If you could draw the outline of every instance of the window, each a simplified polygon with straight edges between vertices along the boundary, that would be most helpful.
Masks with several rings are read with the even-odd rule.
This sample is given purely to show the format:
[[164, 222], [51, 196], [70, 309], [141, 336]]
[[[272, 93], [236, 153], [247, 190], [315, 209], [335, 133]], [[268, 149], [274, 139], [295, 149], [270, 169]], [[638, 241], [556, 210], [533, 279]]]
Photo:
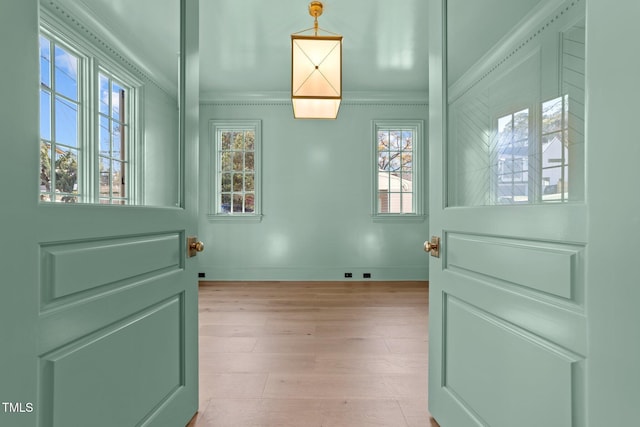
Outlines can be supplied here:
[[211, 125], [212, 153], [213, 189], [211, 193], [212, 199], [210, 217], [214, 218], [259, 218], [261, 214], [260, 205], [260, 121], [213, 121]]
[[422, 194], [424, 190], [422, 183], [422, 121], [414, 121], [398, 120], [385, 122], [379, 121], [374, 122], [375, 147], [374, 152], [374, 217], [422, 216]]
[[131, 110], [137, 108], [135, 92], [142, 85], [128, 73], [116, 65], [105, 55], [80, 38], [70, 36], [71, 31], [62, 31], [50, 24], [42, 23], [40, 40], [40, 200], [44, 202], [77, 203], [134, 204], [132, 179], [134, 168], [131, 145], [140, 140], [134, 136]]
[[495, 195], [497, 204], [512, 204], [541, 202], [568, 202], [569, 152], [569, 132], [568, 119], [569, 113], [568, 94], [538, 104], [538, 111], [535, 117], [530, 113], [531, 109], [524, 109], [498, 118], [495, 145], [492, 152]]
[[77, 202], [82, 200], [84, 196], [79, 190], [79, 178], [80, 154], [83, 148], [80, 143], [80, 126], [82, 119], [83, 103], [80, 89], [83, 83], [80, 78], [79, 69], [81, 62], [80, 56], [69, 48], [61, 45], [49, 38], [41, 35], [40, 43], [40, 199], [44, 201], [68, 202]]

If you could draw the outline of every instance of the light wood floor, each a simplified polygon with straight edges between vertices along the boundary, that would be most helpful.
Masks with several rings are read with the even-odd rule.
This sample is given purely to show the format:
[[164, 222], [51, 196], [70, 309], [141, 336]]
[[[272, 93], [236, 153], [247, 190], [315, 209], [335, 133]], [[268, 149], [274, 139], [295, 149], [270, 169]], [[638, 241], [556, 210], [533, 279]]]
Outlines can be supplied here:
[[427, 412], [428, 282], [200, 282], [200, 395], [199, 412], [187, 427], [421, 427], [436, 426]]

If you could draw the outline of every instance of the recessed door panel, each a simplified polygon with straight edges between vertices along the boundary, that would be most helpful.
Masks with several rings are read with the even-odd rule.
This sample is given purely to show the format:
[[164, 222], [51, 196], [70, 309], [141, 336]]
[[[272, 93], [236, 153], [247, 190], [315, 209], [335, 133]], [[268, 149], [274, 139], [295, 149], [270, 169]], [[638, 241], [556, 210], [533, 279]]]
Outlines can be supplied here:
[[550, 426], [572, 426], [573, 390], [573, 367], [580, 359], [563, 349], [489, 313], [478, 309], [454, 297], [446, 297], [446, 324], [444, 356], [444, 386], [459, 403], [471, 414], [478, 426], [505, 427], [537, 427], [541, 422]]
[[[155, 410], [184, 384], [184, 332], [182, 318], [183, 303], [182, 296], [176, 296], [136, 315], [125, 319], [41, 357], [41, 426], [63, 427], [78, 425], [86, 425], [111, 427], [115, 425], [128, 426], [138, 425], [153, 414]], [[109, 405], [103, 404], [108, 395]]]

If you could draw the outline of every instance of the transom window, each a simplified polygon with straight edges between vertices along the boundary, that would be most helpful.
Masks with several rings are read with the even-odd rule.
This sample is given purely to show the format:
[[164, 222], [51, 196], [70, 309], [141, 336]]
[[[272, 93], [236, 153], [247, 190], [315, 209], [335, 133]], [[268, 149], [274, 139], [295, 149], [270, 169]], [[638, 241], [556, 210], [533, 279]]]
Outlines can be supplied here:
[[421, 152], [422, 136], [422, 121], [390, 121], [386, 122], [374, 121], [375, 147], [374, 201], [375, 199], [374, 216], [409, 215], [418, 215], [422, 214], [421, 192], [424, 191], [421, 184], [422, 168]]
[[211, 213], [215, 216], [244, 216], [251, 217], [260, 215], [260, 193], [260, 121], [246, 121], [224, 122], [213, 121], [212, 128], [213, 165], [212, 170], [216, 172], [213, 177], [213, 200]]

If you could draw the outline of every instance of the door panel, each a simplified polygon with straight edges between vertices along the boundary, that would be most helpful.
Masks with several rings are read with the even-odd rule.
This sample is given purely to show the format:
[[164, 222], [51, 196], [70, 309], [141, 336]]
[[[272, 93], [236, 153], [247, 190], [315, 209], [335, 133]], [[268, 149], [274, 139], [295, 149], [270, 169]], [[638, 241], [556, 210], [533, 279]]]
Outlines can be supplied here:
[[430, 41], [430, 233], [442, 237], [441, 258], [430, 257], [430, 329], [429, 410], [443, 427], [500, 427], [548, 425], [562, 427], [585, 426], [585, 371], [588, 349], [585, 281], [587, 228], [584, 185], [584, 2], [534, 0], [517, 2], [490, 0], [469, 3], [458, 0], [435, 0], [431, 2]]
[[580, 359], [559, 347], [487, 311], [481, 310], [449, 294], [445, 299], [446, 323], [444, 357], [444, 387], [451, 399], [471, 415], [469, 423], [497, 427], [512, 427], [516, 419], [519, 426], [540, 426], [540, 414], [543, 410], [546, 425], [571, 426], [573, 400], [572, 389], [573, 365]]
[[39, 5], [37, 0], [2, 3], [1, 26], [21, 41], [0, 40], [1, 55], [16, 59], [6, 63], [3, 91], [16, 105], [1, 104], [0, 112], [9, 161], [0, 170], [3, 183], [11, 183], [12, 197], [4, 197], [1, 208], [0, 233], [2, 237], [0, 303], [0, 403], [0, 425], [23, 426], [185, 426], [198, 408], [197, 284], [194, 260], [186, 256], [187, 236], [196, 235], [198, 127], [198, 0], [180, 0], [181, 43], [180, 84], [180, 137], [171, 138], [174, 164], [179, 160], [180, 177], [172, 175], [172, 184], [162, 187], [175, 199], [175, 189], [180, 188], [180, 206], [164, 207], [45, 203], [39, 201], [38, 72]]
[[[58, 347], [54, 351], [40, 355], [40, 405], [41, 425], [63, 426], [84, 425], [89, 418], [92, 425], [111, 426], [115, 425], [132, 426], [142, 423], [164, 403], [173, 398], [185, 385], [185, 352], [184, 319], [185, 295], [181, 294], [147, 307], [143, 311], [119, 320], [80, 338]], [[105, 396], [110, 404], [105, 406]], [[113, 390], [119, 390], [117, 394], [111, 394]]]

